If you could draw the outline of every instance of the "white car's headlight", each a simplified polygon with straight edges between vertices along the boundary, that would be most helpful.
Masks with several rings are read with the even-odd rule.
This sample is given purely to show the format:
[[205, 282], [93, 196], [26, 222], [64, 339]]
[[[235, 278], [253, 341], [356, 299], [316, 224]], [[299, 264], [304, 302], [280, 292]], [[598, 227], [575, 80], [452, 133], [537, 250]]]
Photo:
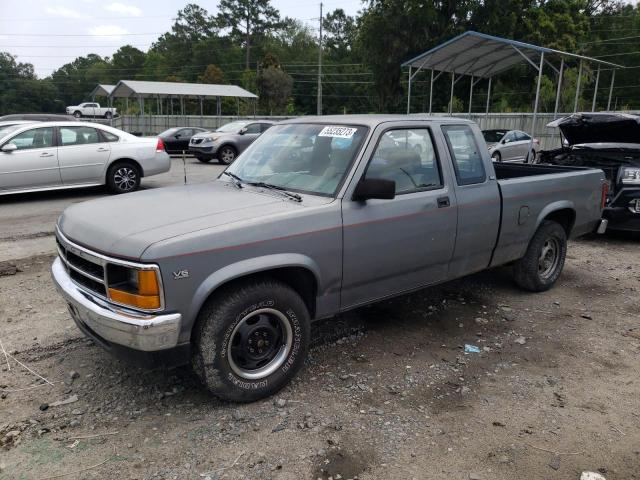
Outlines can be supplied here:
[[634, 167], [626, 167], [622, 169], [621, 180], [622, 184], [633, 184], [640, 185], [640, 168]]

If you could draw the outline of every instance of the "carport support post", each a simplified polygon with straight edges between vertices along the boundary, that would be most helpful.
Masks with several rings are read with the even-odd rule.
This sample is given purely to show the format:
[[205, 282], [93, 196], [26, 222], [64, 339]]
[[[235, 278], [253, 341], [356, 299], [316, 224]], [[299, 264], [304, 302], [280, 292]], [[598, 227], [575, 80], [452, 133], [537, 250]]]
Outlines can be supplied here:
[[613, 68], [609, 92], [609, 94], [607, 106], [607, 111], [610, 111], [612, 96], [614, 85], [615, 78], [615, 74], [616, 70], [614, 69]]
[[471, 118], [472, 105], [473, 91], [474, 81], [474, 77], [472, 74], [471, 79], [470, 86], [469, 103], [468, 114], [468, 118]]
[[489, 77], [486, 105], [485, 116], [485, 123], [484, 128], [486, 129], [487, 128], [488, 118], [489, 109], [490, 105], [491, 91], [492, 81], [492, 77]]
[[562, 57], [560, 66], [558, 82], [556, 96], [554, 111], [554, 117], [552, 118], [556, 119], [558, 111], [560, 98], [561, 88], [563, 77], [564, 64], [564, 60]]
[[407, 107], [407, 114], [410, 114], [411, 91], [412, 81], [412, 67], [410, 64], [409, 68], [408, 77], [408, 86]]
[[451, 89], [450, 93], [449, 112], [449, 116], [452, 116], [452, 106], [454, 89], [455, 81], [455, 72], [451, 72]]
[[528, 149], [527, 156], [527, 162], [533, 163], [534, 159], [529, 159], [529, 155], [531, 151], [536, 129], [536, 124], [538, 109], [539, 100], [541, 85], [541, 80], [543, 71], [544, 59], [544, 50], [541, 54], [539, 67], [538, 70], [538, 74], [536, 92], [533, 115], [532, 118], [531, 137]]
[[574, 113], [576, 113], [578, 108], [578, 104], [580, 89], [581, 80], [583, 67], [583, 63], [580, 59], [578, 76], [577, 80], [575, 97], [574, 106]]
[[433, 90], [434, 76], [434, 72], [432, 68], [431, 71], [430, 89], [429, 100], [429, 115], [431, 115], [432, 111], [432, 104]]
[[597, 91], [599, 83], [599, 82], [601, 67], [599, 63], [597, 72], [595, 85], [593, 98], [592, 105], [592, 110], [590, 111], [594, 112], [595, 110], [596, 105]]

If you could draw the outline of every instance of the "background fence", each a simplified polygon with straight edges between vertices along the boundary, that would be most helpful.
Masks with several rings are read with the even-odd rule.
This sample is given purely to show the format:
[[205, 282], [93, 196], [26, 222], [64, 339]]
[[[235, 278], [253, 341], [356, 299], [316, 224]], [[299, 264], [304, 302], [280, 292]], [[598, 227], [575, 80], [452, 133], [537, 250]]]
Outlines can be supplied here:
[[[214, 130], [220, 126], [235, 120], [252, 120], [259, 119], [282, 120], [291, 117], [267, 117], [208, 116], [190, 115], [181, 116], [159, 115], [126, 115], [112, 119], [111, 124], [115, 127], [139, 135], [155, 135], [169, 128], [184, 126], [201, 127]], [[554, 115], [546, 113], [537, 115], [535, 129], [532, 130], [533, 117], [532, 113], [490, 113], [486, 115], [482, 113], [454, 113], [453, 116], [460, 118], [469, 118], [479, 124], [482, 129], [496, 129], [519, 130], [530, 133], [534, 131], [535, 137], [539, 139], [543, 149], [557, 148], [560, 144], [560, 134], [558, 129], [545, 127], [548, 123], [554, 120]], [[448, 113], [434, 113], [433, 116], [448, 116]], [[102, 123], [110, 124], [109, 120], [98, 120]], [[557, 118], [559, 118], [570, 114], [558, 114]], [[628, 113], [639, 113], [637, 112], [624, 112]]]

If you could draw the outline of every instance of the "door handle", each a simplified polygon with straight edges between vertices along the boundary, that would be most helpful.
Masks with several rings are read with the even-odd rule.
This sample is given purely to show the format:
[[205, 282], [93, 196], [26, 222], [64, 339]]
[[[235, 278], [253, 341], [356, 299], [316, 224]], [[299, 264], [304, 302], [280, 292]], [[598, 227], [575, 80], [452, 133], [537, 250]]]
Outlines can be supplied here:
[[98, 148], [97, 151], [100, 152], [105, 152], [109, 150], [105, 148], [100, 147], [102, 148]]
[[52, 157], [53, 155], [53, 154], [45, 152], [41, 154], [40, 157]]
[[437, 204], [438, 208], [445, 208], [450, 206], [450, 201], [449, 197], [439, 197], [437, 200]]

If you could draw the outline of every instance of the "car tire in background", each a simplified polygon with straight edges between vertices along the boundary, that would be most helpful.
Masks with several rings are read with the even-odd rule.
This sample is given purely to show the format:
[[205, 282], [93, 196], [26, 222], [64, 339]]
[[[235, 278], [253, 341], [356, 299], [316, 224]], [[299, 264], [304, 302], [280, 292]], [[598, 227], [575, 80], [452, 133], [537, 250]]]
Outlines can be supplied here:
[[210, 162], [211, 158], [208, 157], [196, 156], [197, 160], [203, 163], [208, 163]]
[[82, 117], [82, 113], [80, 111], [77, 111], [73, 112], [73, 117], [77, 118], [81, 118]]
[[106, 182], [110, 191], [117, 194], [133, 192], [139, 188], [141, 180], [141, 175], [138, 167], [134, 163], [127, 161], [120, 161], [110, 166], [107, 172]]
[[303, 299], [288, 285], [268, 278], [252, 280], [218, 292], [201, 308], [194, 330], [194, 351], [192, 361], [194, 370], [208, 390], [221, 399], [236, 402], [249, 402], [267, 397], [277, 392], [290, 382], [304, 363], [310, 339], [310, 317]]
[[113, 116], [112, 112], [108, 111], [106, 113], [105, 111], [104, 118], [107, 119], [111, 119]]
[[497, 152], [493, 152], [491, 156], [492, 161], [497, 162], [501, 162], [501, 156], [500, 152], [496, 151]]
[[548, 290], [554, 285], [561, 273], [564, 265], [567, 249], [567, 236], [563, 227], [555, 221], [544, 220], [541, 224], [530, 242], [525, 255], [514, 264], [514, 281], [523, 289], [534, 292], [540, 292]]
[[231, 145], [226, 145], [218, 150], [217, 156], [219, 163], [226, 165], [232, 164], [237, 155], [237, 151]]

